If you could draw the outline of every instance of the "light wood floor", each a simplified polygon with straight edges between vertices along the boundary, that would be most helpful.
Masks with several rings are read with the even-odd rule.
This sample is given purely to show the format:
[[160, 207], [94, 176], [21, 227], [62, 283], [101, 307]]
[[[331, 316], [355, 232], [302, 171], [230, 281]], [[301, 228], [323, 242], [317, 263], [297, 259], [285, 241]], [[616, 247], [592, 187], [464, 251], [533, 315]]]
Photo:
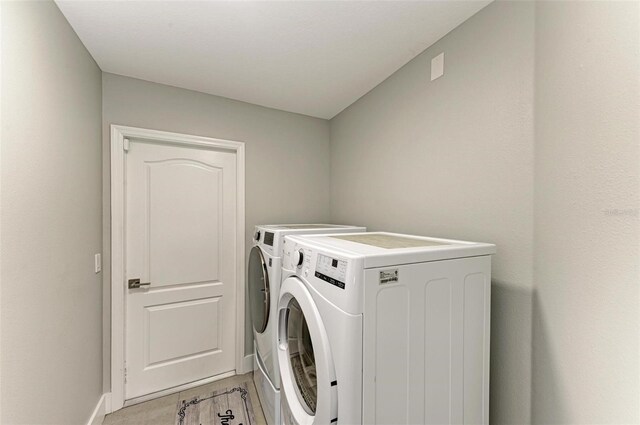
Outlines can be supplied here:
[[266, 425], [266, 423], [252, 378], [253, 374], [249, 373], [250, 374], [238, 375], [198, 387], [128, 407], [125, 408], [106, 416], [103, 425], [175, 425], [179, 400], [191, 398], [198, 395], [206, 395], [215, 390], [235, 385], [242, 382], [247, 383], [257, 425]]

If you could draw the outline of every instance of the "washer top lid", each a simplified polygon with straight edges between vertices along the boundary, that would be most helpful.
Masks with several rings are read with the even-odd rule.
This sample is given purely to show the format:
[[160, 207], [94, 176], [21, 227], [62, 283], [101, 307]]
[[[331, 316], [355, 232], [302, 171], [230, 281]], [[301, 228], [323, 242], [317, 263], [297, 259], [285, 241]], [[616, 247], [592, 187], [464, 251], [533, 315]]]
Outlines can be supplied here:
[[364, 268], [383, 267], [393, 265], [407, 264], [494, 254], [496, 250], [495, 245], [491, 244], [399, 234], [384, 232], [369, 232], [367, 233], [350, 233], [330, 235], [310, 235], [291, 237], [298, 243], [314, 248], [353, 258], [364, 258]]
[[449, 245], [452, 243], [438, 241], [431, 239], [411, 237], [396, 234], [382, 233], [364, 233], [362, 234], [350, 234], [338, 236], [331, 236], [335, 238], [386, 249], [411, 248], [444, 245]]
[[323, 229], [346, 228], [353, 227], [355, 226], [344, 225], [322, 224], [280, 224], [278, 225], [264, 225], [258, 227], [262, 227], [271, 229], [300, 230], [307, 229], [311, 230], [316, 229]]

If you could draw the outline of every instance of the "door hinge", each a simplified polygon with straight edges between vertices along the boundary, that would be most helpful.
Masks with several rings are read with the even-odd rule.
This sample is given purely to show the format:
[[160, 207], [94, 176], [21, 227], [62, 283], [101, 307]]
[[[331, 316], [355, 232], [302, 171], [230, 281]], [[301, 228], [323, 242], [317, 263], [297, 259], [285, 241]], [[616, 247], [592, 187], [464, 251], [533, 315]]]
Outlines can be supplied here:
[[127, 383], [127, 379], [128, 373], [127, 367], [125, 367], [124, 370], [124, 381], [125, 385]]
[[129, 143], [130, 145], [129, 139], [125, 138], [124, 140], [123, 147], [124, 151], [127, 152], [129, 151]]

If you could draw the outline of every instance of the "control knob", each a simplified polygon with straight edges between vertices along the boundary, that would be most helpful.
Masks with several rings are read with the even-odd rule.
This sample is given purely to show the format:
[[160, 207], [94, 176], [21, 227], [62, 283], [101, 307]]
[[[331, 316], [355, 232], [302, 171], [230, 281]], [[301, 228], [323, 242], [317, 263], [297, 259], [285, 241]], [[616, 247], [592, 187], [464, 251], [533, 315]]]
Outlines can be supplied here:
[[296, 268], [297, 267], [301, 266], [303, 262], [304, 254], [302, 250], [301, 249], [293, 252], [293, 259], [292, 257], [293, 264]]
[[256, 231], [254, 235], [254, 239], [259, 242], [261, 233], [258, 229], [258, 231]]

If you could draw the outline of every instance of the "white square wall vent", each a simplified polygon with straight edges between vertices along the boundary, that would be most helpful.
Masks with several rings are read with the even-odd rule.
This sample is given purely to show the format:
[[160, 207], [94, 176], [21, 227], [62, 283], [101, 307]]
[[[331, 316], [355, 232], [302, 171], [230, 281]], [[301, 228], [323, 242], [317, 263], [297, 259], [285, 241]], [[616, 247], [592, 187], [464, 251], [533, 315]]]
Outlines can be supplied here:
[[444, 74], [444, 52], [431, 59], [431, 82], [440, 77]]

